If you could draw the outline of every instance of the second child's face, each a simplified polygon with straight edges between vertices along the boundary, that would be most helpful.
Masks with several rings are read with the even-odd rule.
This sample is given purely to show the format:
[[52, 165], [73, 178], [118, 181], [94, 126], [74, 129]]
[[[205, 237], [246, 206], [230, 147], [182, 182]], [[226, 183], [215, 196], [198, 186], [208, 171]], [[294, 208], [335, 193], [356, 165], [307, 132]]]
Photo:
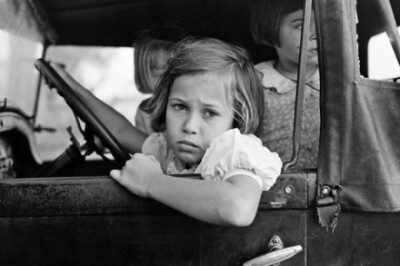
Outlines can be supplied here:
[[157, 57], [158, 57], [158, 61], [154, 62], [152, 66], [151, 67], [149, 78], [149, 85], [152, 90], [153, 93], [155, 89], [155, 88], [164, 72], [166, 71], [167, 67], [167, 63], [166, 63], [169, 57], [169, 55], [166, 51], [162, 50], [158, 50], [154, 52], [156, 58]]
[[177, 157], [189, 166], [199, 163], [213, 138], [232, 128], [233, 124], [233, 111], [232, 107], [229, 103], [227, 97], [233, 97], [227, 95], [226, 90], [218, 74], [210, 73], [190, 75], [182, 76], [176, 79], [172, 86], [168, 101], [166, 113], [166, 135], [167, 141]]
[[153, 51], [153, 58], [150, 60], [152, 61], [150, 66], [149, 81], [149, 85], [152, 90], [153, 93], [156, 88], [157, 84], [161, 77], [167, 69], [167, 62], [170, 55], [167, 51], [162, 49], [157, 49], [159, 50]]
[[[289, 63], [296, 65], [298, 64], [299, 57], [300, 51], [301, 37], [302, 25], [303, 14], [303, 10], [299, 10], [283, 16], [280, 29], [279, 35], [280, 45], [275, 47], [277, 51], [279, 56], [279, 60], [283, 60]], [[313, 64], [318, 64], [317, 44], [315, 38], [315, 29], [314, 16], [312, 13], [311, 22], [309, 35], [308, 58], [308, 63]]]

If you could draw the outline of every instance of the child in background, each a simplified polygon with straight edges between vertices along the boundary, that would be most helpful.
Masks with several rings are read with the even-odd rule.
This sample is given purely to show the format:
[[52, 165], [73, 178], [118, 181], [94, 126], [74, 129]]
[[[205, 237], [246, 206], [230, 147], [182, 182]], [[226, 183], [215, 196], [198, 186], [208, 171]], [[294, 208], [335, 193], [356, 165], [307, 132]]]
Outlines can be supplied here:
[[[139, 91], [145, 94], [153, 94], [156, 86], [161, 76], [166, 69], [167, 61], [172, 56], [171, 45], [183, 38], [186, 34], [182, 28], [172, 24], [167, 24], [162, 26], [156, 27], [142, 31], [135, 37], [134, 48], [134, 77], [136, 86]], [[150, 134], [154, 132], [150, 124], [151, 124], [150, 113], [146, 108], [150, 98], [147, 98], [140, 103], [135, 116], [135, 126], [145, 133]]]
[[[264, 144], [272, 150], [278, 152], [283, 161], [290, 161], [292, 154], [292, 146], [297, 78], [297, 73], [299, 66], [299, 60], [304, 0], [253, 0], [252, 9], [251, 32], [256, 42], [274, 47], [279, 59], [256, 64], [256, 68], [261, 72], [265, 98], [265, 110], [260, 129], [257, 134], [262, 140]], [[317, 47], [313, 15], [311, 19], [306, 75], [306, 84], [305, 88], [301, 135], [301, 142], [299, 158], [297, 168], [316, 168], [317, 164], [320, 122], [320, 114], [319, 105], [320, 89]]]
[[16, 173], [14, 167], [14, 163], [13, 148], [11, 144], [9, 139], [5, 136], [2, 136], [2, 134], [0, 134], [0, 179], [14, 178], [16, 177]]
[[[139, 91], [146, 94], [152, 94], [163, 72], [165, 71], [167, 62], [171, 56], [170, 47], [172, 43], [167, 41], [154, 39], [149, 38], [136, 43], [134, 47], [135, 51], [134, 53], [135, 71], [135, 84]], [[140, 103], [135, 116], [135, 124], [137, 128], [148, 134], [154, 133], [151, 127], [151, 121], [150, 117], [151, 115], [146, 109], [148, 103], [150, 98], [147, 98]]]
[[[144, 140], [144, 136], [126, 123], [125, 126], [110, 127], [110, 129], [126, 148], [133, 153], [137, 152], [121, 170], [112, 170], [110, 176], [136, 195], [155, 199], [192, 217], [212, 224], [246, 226], [252, 222], [257, 212], [262, 190], [268, 190], [275, 182], [281, 170], [282, 163], [277, 154], [269, 151], [253, 133], [257, 130], [263, 111], [263, 90], [257, 73], [244, 49], [215, 39], [186, 39], [175, 46], [173, 58], [169, 61], [168, 68], [163, 75], [151, 101], [153, 127], [162, 133], [154, 133]], [[201, 179], [176, 177], [170, 175], [197, 173], [201, 175]], [[102, 108], [95, 108], [99, 113], [103, 113]], [[115, 123], [116, 118], [110, 122]]]

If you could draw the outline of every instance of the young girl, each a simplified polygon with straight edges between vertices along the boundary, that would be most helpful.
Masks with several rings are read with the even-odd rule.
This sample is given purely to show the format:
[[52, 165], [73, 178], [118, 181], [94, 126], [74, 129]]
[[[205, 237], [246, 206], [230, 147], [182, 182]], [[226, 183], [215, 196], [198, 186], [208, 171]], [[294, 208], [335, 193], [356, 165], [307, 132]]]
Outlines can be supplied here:
[[[145, 140], [142, 134], [136, 134], [132, 128], [125, 127], [111, 128], [120, 141], [130, 152], [138, 152], [139, 146], [142, 153], [136, 153], [121, 170], [112, 170], [110, 176], [136, 195], [155, 199], [192, 217], [210, 223], [224, 225], [247, 226], [252, 222], [257, 211], [262, 190], [268, 190], [275, 182], [283, 165], [277, 154], [270, 152], [253, 133], [258, 128], [263, 109], [263, 92], [257, 73], [244, 49], [213, 39], [186, 39], [176, 46], [173, 58], [169, 61], [168, 68], [161, 79], [151, 103], [153, 108], [152, 125], [163, 133], [154, 133]], [[176, 177], [170, 175], [197, 173], [201, 175], [200, 179]], [[130, 141], [126, 134], [130, 134]]]
[[[263, 75], [262, 82], [264, 87], [265, 101], [265, 112], [258, 134], [262, 139], [263, 143], [273, 151], [278, 152], [283, 161], [289, 161], [292, 156], [292, 146], [297, 77], [298, 71], [304, 0], [253, 0], [252, 11], [251, 32], [256, 42], [274, 47], [278, 55], [278, 59], [261, 63], [255, 66]], [[306, 75], [306, 83], [304, 99], [301, 135], [301, 142], [299, 158], [297, 168], [316, 168], [317, 164], [320, 122], [319, 93], [320, 86], [319, 81], [317, 46], [315, 33], [314, 18], [311, 19]]]

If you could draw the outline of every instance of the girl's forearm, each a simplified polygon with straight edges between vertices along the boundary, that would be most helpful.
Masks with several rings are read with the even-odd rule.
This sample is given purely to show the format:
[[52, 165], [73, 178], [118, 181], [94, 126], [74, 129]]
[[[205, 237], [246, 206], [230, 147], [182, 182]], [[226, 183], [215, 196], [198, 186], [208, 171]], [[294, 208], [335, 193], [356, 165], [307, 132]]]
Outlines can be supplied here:
[[147, 135], [142, 132], [136, 128], [120, 113], [99, 99], [95, 96], [88, 90], [83, 87], [67, 74], [65, 74], [64, 78], [70, 78], [72, 83], [76, 85], [72, 87], [74, 92], [81, 100], [81, 101], [91, 109], [97, 117], [100, 117], [102, 121], [105, 125], [127, 150], [131, 153], [141, 152], [142, 145]]
[[111, 132], [130, 153], [141, 152], [142, 145], [147, 135], [134, 127], [124, 116], [92, 94], [90, 91], [85, 88], [66, 72], [64, 68], [56, 64], [52, 64], [52, 65], [66, 82], [69, 84], [71, 89], [82, 102], [84, 105], [88, 106], [90, 110], [92, 110], [97, 117], [101, 118], [101, 120]]
[[167, 176], [163, 176], [153, 181], [149, 189], [149, 194], [152, 198], [184, 213], [192, 217], [212, 224], [223, 225], [246, 226], [250, 224], [253, 220], [257, 211], [261, 194], [261, 190], [258, 184], [252, 179], [240, 177], [232, 177], [226, 182], [198, 180]]
[[120, 113], [93, 95], [92, 93], [85, 89], [79, 91], [80, 95], [84, 101], [102, 121], [105, 125], [124, 147], [131, 153], [141, 152], [142, 145], [147, 136], [147, 135], [142, 132], [135, 127]]

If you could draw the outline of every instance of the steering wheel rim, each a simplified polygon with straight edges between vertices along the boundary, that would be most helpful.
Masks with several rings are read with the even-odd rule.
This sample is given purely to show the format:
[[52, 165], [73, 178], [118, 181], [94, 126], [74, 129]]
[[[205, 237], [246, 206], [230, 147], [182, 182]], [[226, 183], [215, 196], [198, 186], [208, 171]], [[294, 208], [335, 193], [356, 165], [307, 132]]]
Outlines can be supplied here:
[[89, 106], [84, 104], [80, 98], [75, 93], [72, 88], [73, 85], [65, 79], [44, 59], [37, 59], [35, 62], [36, 69], [44, 76], [50, 87], [55, 88], [60, 96], [62, 96], [68, 105], [73, 111], [86, 125], [90, 127], [94, 134], [98, 136], [104, 145], [108, 148], [118, 164], [124, 165], [126, 161], [130, 159], [130, 154], [126, 151], [118, 140], [104, 124], [98, 116], [93, 112]]

